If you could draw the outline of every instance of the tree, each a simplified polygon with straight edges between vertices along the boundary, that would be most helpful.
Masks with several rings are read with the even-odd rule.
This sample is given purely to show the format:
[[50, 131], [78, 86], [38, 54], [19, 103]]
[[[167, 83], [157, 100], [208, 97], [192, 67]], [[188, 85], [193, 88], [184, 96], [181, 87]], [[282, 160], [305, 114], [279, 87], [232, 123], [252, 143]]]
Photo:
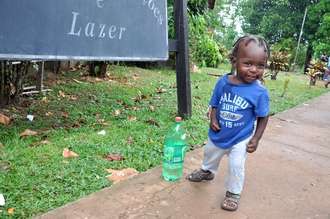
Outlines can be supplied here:
[[240, 12], [244, 18], [242, 29], [246, 32], [254, 34], [261, 34], [272, 44], [277, 42], [284, 38], [290, 38], [294, 37], [297, 41], [299, 34], [300, 30], [305, 8], [314, 1], [308, 0], [303, 0], [299, 1], [295, 0], [282, 0], [278, 1], [272, 0], [244, 0], [240, 6]]
[[308, 16], [306, 20], [306, 25], [308, 28], [308, 39], [312, 42], [311, 44], [316, 56], [320, 56], [323, 53], [330, 55], [330, 0], [320, 0], [320, 1], [310, 6]]
[[[295, 43], [298, 41], [301, 25], [306, 7], [311, 8], [318, 4], [321, 1], [315, 0], [282, 0], [278, 1], [272, 0], [245, 0], [240, 6], [240, 12], [244, 18], [243, 26], [243, 30], [250, 33], [263, 35], [271, 44], [274, 44], [282, 41], [285, 39], [293, 39]], [[307, 46], [305, 64], [307, 64], [313, 53], [313, 49], [312, 44], [315, 39], [316, 31], [318, 27], [320, 17], [315, 12], [318, 10], [315, 10], [314, 15], [312, 15], [309, 9], [308, 12], [306, 22], [301, 40], [302, 44]], [[330, 4], [329, 0], [322, 0], [323, 4]], [[325, 5], [317, 7], [322, 11]], [[296, 53], [292, 49], [291, 54]]]

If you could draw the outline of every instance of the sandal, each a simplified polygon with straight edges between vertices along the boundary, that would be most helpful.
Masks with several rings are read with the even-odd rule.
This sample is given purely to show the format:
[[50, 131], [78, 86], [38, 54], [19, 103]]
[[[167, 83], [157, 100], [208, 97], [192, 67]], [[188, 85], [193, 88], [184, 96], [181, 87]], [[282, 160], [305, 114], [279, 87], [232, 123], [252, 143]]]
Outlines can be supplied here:
[[240, 195], [239, 194], [235, 194], [228, 191], [227, 191], [224, 199], [221, 205], [221, 208], [228, 211], [236, 211], [238, 208], [240, 197]]
[[199, 169], [200, 170], [196, 170], [189, 174], [186, 178], [188, 180], [192, 182], [200, 182], [204, 180], [210, 180], [214, 179], [214, 175], [211, 171], [207, 170]]

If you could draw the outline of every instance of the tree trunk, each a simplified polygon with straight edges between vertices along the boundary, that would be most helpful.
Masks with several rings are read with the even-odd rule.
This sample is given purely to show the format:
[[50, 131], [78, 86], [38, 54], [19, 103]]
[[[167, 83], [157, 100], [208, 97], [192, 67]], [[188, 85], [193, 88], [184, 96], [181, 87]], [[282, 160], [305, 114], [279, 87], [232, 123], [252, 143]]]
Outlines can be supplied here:
[[316, 84], [316, 77], [311, 77], [310, 80], [310, 86], [315, 86]]
[[45, 64], [45, 68], [46, 72], [47, 70], [54, 73], [54, 74], [58, 74], [60, 71], [61, 65], [61, 61], [46, 61]]
[[308, 72], [307, 71], [308, 66], [312, 58], [313, 50], [311, 45], [309, 43], [307, 49], [306, 53], [306, 57], [304, 67], [304, 73]]
[[14, 63], [10, 61], [1, 61], [0, 66], [0, 106], [3, 106], [12, 103], [12, 102], [17, 103], [19, 102], [19, 95], [21, 94], [22, 90], [22, 84], [24, 77], [24, 76], [27, 72], [29, 66], [29, 62]]
[[215, 0], [208, 0], [208, 8], [210, 9], [214, 9], [215, 4]]
[[107, 63], [104, 61], [93, 61], [89, 62], [89, 74], [92, 76], [105, 77], [106, 75]]
[[5, 105], [6, 103], [5, 84], [5, 74], [6, 70], [5, 68], [6, 62], [4, 61], [0, 61], [0, 105], [1, 107]]
[[272, 72], [271, 75], [271, 80], [276, 80], [277, 78], [277, 76], [278, 72]]

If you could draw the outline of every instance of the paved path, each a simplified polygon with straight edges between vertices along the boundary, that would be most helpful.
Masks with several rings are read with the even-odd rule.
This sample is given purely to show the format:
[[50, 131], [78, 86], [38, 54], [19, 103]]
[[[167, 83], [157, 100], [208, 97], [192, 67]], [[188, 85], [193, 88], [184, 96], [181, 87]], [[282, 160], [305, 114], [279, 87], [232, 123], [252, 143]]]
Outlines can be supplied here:
[[[185, 180], [174, 183], [165, 182], [160, 178], [161, 168], [156, 168], [124, 182], [102, 190], [75, 202], [54, 210], [40, 217], [44, 219], [63, 218], [73, 219], [144, 218], [163, 218], [196, 219], [203, 218], [207, 219], [218, 218], [272, 218], [276, 219], [287, 218], [319, 218], [330, 219], [330, 92], [320, 97], [290, 110], [272, 117], [257, 152], [248, 156], [245, 189], [241, 197], [240, 207], [237, 212], [227, 212], [220, 209], [220, 203], [224, 194], [224, 173], [226, 172], [227, 160], [223, 160], [218, 174], [213, 182], [191, 183]], [[200, 165], [202, 157], [202, 148], [187, 154], [185, 165], [185, 175]]]

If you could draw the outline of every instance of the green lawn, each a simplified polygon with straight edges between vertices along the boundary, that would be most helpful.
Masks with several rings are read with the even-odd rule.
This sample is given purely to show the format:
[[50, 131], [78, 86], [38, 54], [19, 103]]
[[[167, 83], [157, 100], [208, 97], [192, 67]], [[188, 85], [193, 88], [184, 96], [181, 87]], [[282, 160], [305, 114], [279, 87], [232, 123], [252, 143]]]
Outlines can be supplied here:
[[[62, 74], [46, 96], [27, 98], [24, 102], [25, 107], [11, 107], [1, 111], [12, 118], [13, 122], [8, 126], [0, 125], [0, 151], [0, 192], [6, 197], [6, 205], [0, 208], [0, 218], [28, 218], [55, 208], [111, 185], [105, 176], [109, 175], [104, 169], [120, 169], [130, 167], [142, 172], [161, 164], [162, 145], [166, 131], [173, 122], [177, 109], [175, 75], [174, 70], [160, 69], [147, 70], [135, 67], [111, 66], [109, 70], [109, 78], [105, 80], [87, 80], [81, 76], [79, 72], [73, 72]], [[224, 69], [228, 71], [228, 66], [223, 66], [221, 70], [211, 69], [203, 69], [198, 73], [191, 74], [193, 114], [191, 119], [184, 121], [188, 136], [188, 142], [191, 149], [198, 147], [206, 140], [208, 122], [205, 115], [211, 93], [217, 77], [208, 74], [223, 74]], [[271, 110], [272, 114], [285, 110], [325, 92], [321, 82], [315, 87], [309, 87], [307, 77], [302, 75], [280, 73], [277, 81], [266, 80], [266, 85], [269, 89], [271, 96]], [[78, 158], [66, 159], [62, 157], [63, 148], [68, 148], [79, 154]], [[126, 159], [110, 162], [103, 157], [110, 153], [119, 153]], [[18, 135], [26, 129], [37, 131], [39, 135], [22, 138]], [[31, 123], [25, 118], [28, 113], [34, 115], [35, 119]], [[285, 81], [289, 79], [287, 90], [282, 98]], [[105, 135], [97, 134], [104, 129]], [[11, 207], [13, 214], [7, 213]]]

